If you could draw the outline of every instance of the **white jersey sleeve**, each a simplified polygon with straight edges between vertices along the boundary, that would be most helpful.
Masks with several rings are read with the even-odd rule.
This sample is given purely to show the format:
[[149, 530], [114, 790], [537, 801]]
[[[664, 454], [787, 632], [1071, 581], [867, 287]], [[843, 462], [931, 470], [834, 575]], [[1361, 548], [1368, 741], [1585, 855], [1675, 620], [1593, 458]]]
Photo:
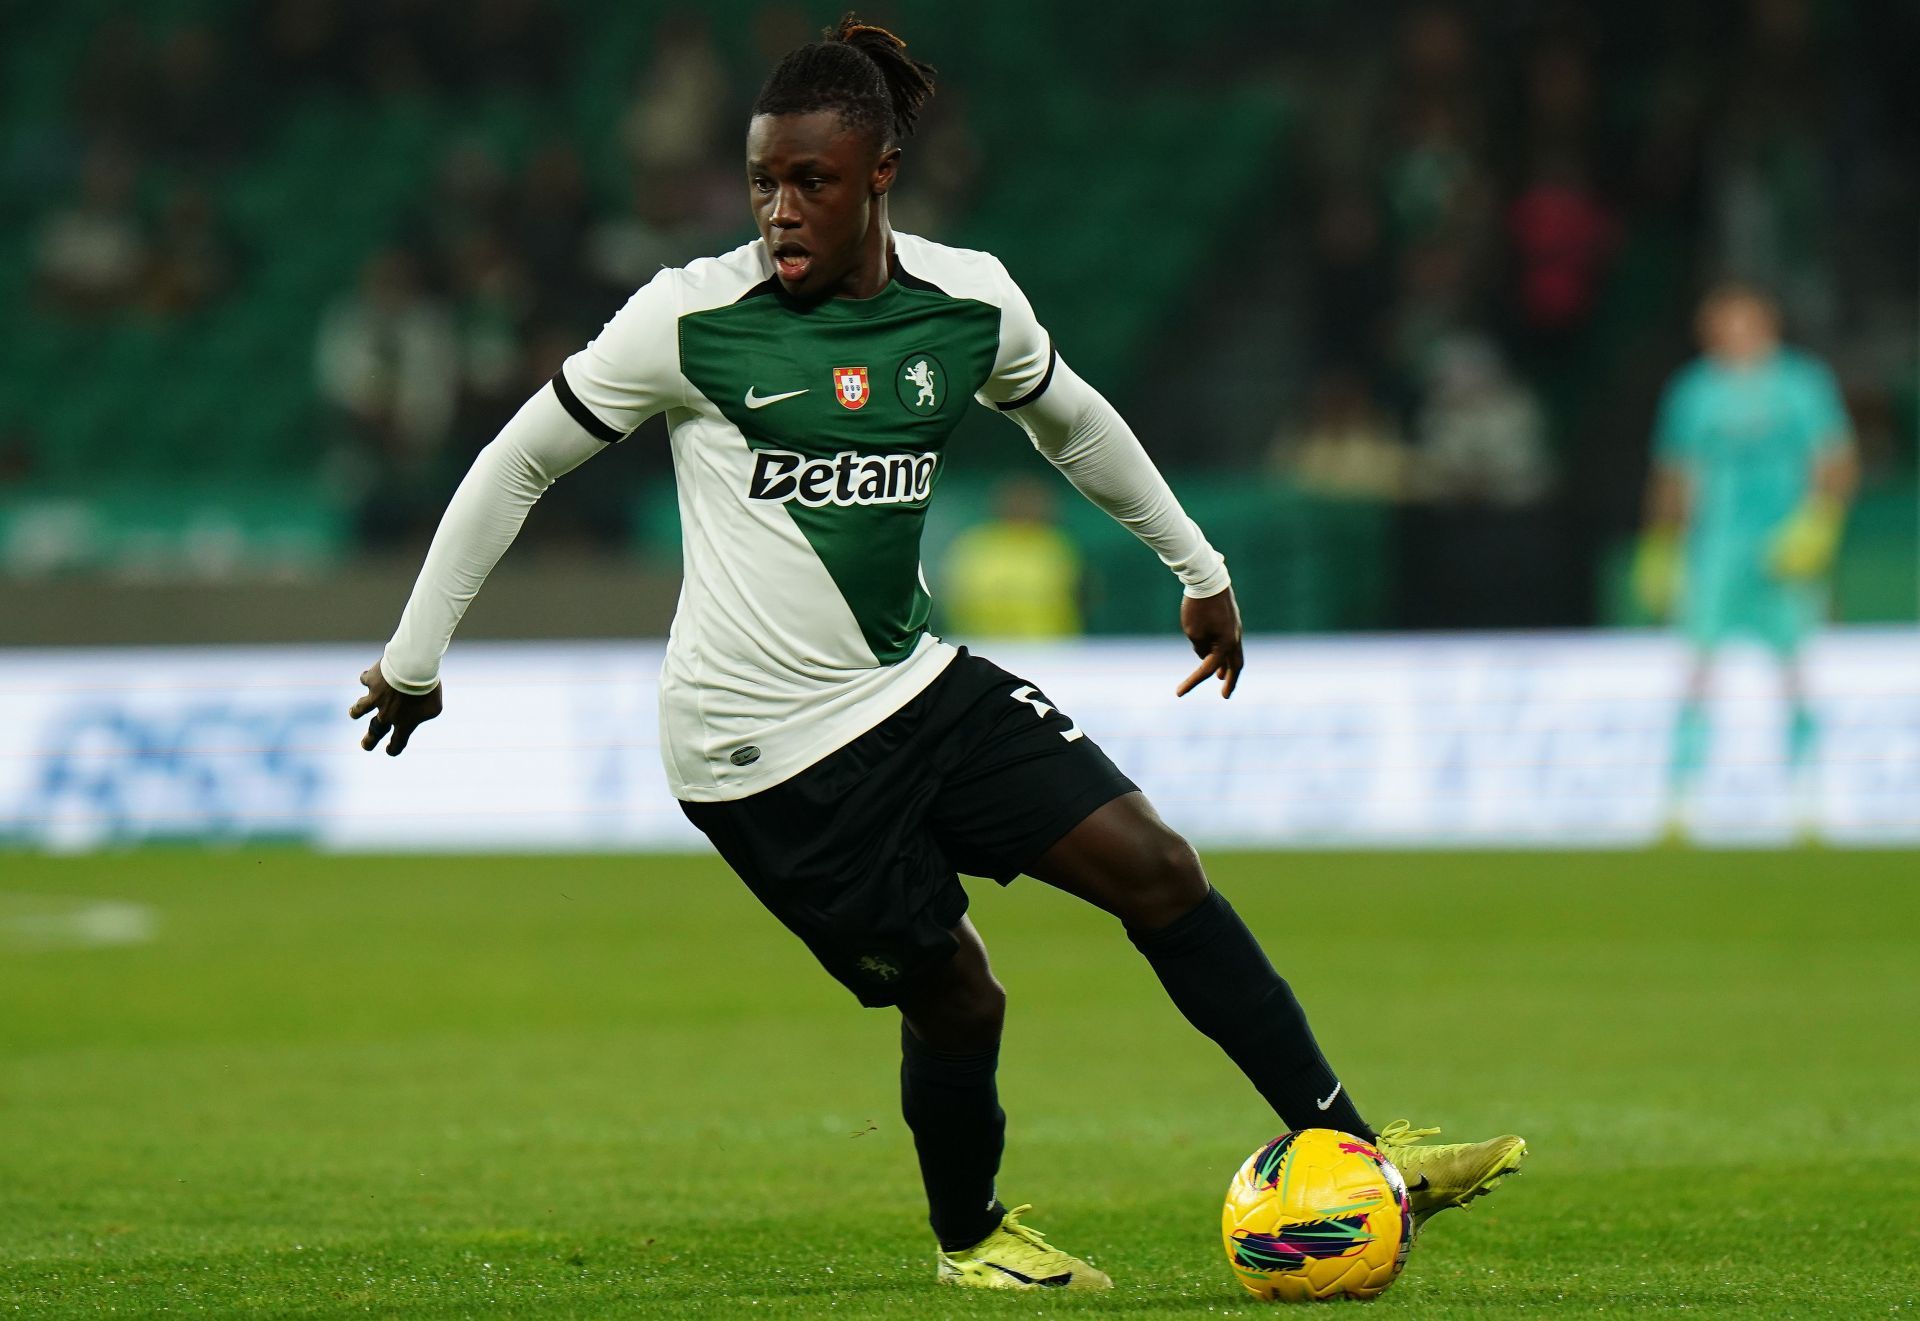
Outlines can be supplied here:
[[1186, 597], [1213, 596], [1231, 585], [1224, 559], [1188, 515], [1134, 433], [1112, 404], [1057, 359], [1050, 373], [1050, 384], [1033, 401], [1009, 412], [1040, 452], [1089, 500], [1147, 544], [1182, 583]]
[[555, 391], [568, 412], [588, 432], [606, 443], [620, 440], [656, 414], [685, 405], [687, 384], [680, 368], [678, 351], [679, 271], [667, 268], [638, 290], [587, 345], [567, 359], [554, 382]]
[[556, 378], [555, 389], [539, 389], [478, 455], [443, 516], [396, 631], [383, 654], [381, 669], [389, 684], [401, 692], [417, 694], [430, 691], [438, 684], [439, 665], [459, 621], [498, 560], [515, 538], [529, 510], [554, 480], [604, 449], [604, 442], [587, 432], [563, 405]]
[[1050, 335], [1040, 324], [1027, 298], [996, 258], [991, 261], [1000, 286], [996, 291], [1001, 317], [999, 348], [991, 375], [979, 392], [979, 399], [1003, 410], [1017, 409], [1037, 399], [1049, 386], [1057, 359]]
[[1212, 596], [1231, 585], [1225, 562], [1184, 509], [1134, 433], [1110, 402], [1063, 363], [1024, 295], [1001, 266], [999, 273], [1004, 282], [1000, 347], [993, 374], [979, 396], [1005, 412], [1024, 429], [1036, 448], [1087, 498], [1149, 546], [1182, 583], [1187, 597]]

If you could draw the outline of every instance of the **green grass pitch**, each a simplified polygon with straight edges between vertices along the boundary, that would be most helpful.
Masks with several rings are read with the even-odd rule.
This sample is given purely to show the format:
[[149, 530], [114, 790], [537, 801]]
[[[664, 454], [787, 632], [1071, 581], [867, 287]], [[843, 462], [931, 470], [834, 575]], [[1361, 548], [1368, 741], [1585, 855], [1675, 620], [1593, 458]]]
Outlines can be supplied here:
[[[1218, 1239], [1218, 1201], [1231, 1171], [1276, 1125], [1235, 1071], [1181, 1021], [1113, 923], [1036, 883], [974, 885], [976, 915], [1012, 997], [1002, 1087], [1011, 1127], [1001, 1192], [1058, 1241], [1112, 1271], [1109, 1296], [977, 1295], [936, 1288], [910, 1146], [895, 1108], [895, 1020], [858, 1009], [712, 858], [323, 858], [292, 852], [177, 852], [56, 859], [0, 854], [0, 1315], [998, 1317], [1099, 1312], [1168, 1318], [1260, 1314], [1227, 1274]], [[1218, 855], [1209, 864], [1300, 992], [1335, 1063], [1375, 1123], [1403, 1116], [1465, 1137], [1517, 1130], [1533, 1143], [1527, 1173], [1472, 1209], [1435, 1220], [1377, 1312], [1434, 1317], [1681, 1310], [1695, 1316], [1912, 1314], [1920, 1295], [1920, 861], [1915, 854]], [[89, 898], [149, 905], [158, 923], [146, 942], [65, 949], [47, 915]]]

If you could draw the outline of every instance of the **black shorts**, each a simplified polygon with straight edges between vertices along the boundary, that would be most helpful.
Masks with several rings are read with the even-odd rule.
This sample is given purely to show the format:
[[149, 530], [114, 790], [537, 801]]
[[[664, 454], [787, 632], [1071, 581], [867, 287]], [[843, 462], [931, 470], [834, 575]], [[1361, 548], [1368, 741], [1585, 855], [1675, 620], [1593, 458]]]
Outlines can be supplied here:
[[937, 680], [888, 719], [795, 777], [741, 800], [680, 804], [765, 906], [804, 941], [824, 966], [868, 1006], [893, 1005], [920, 971], [945, 962], [958, 946], [951, 933], [968, 908], [958, 872], [1008, 883], [1097, 808], [1137, 787], [1032, 685], [963, 649]]

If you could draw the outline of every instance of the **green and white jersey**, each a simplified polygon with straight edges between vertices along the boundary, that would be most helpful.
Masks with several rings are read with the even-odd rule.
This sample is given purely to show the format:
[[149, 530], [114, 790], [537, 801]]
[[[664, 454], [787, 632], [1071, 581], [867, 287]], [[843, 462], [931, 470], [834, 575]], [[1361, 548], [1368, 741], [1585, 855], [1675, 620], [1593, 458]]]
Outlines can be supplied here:
[[669, 420], [683, 529], [685, 576], [660, 688], [662, 756], [673, 793], [695, 802], [740, 798], [782, 782], [883, 721], [928, 686], [956, 653], [927, 632], [930, 601], [920, 563], [921, 528], [949, 438], [970, 398], [1007, 411], [1051, 465], [1157, 554], [1191, 597], [1211, 597], [1230, 586], [1228, 572], [1117, 411], [1062, 360], [995, 258], [894, 234], [895, 278], [874, 298], [800, 305], [782, 295], [761, 242], [657, 276], [484, 446], [449, 503], [380, 669], [401, 693], [429, 693], [463, 614], [545, 489], [655, 413]]
[[782, 293], [762, 242], [657, 275], [563, 368], [554, 389], [573, 418], [599, 439], [615, 441], [660, 412], [669, 423], [684, 543], [684, 577], [660, 689], [663, 756], [675, 796], [696, 801], [734, 799], [781, 782], [881, 722], [929, 685], [955, 653], [928, 632], [930, 600], [920, 560], [921, 531], [949, 438], [971, 402], [1016, 408], [1046, 391], [1056, 358], [1027, 301], [994, 257], [895, 234], [896, 277], [873, 298], [799, 304]]

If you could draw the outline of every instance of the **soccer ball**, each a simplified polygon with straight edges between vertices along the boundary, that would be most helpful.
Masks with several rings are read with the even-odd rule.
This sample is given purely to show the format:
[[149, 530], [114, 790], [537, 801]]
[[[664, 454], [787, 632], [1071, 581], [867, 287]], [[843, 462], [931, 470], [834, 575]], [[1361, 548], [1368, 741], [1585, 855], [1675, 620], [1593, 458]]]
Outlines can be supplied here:
[[1335, 1129], [1315, 1128], [1281, 1134], [1254, 1153], [1239, 1170], [1228, 1189], [1221, 1224], [1228, 1263], [1247, 1290], [1264, 1301], [1298, 1302], [1342, 1297], [1363, 1300], [1379, 1296], [1399, 1274], [1412, 1244], [1413, 1228], [1408, 1191], [1400, 1172], [1371, 1144]]

